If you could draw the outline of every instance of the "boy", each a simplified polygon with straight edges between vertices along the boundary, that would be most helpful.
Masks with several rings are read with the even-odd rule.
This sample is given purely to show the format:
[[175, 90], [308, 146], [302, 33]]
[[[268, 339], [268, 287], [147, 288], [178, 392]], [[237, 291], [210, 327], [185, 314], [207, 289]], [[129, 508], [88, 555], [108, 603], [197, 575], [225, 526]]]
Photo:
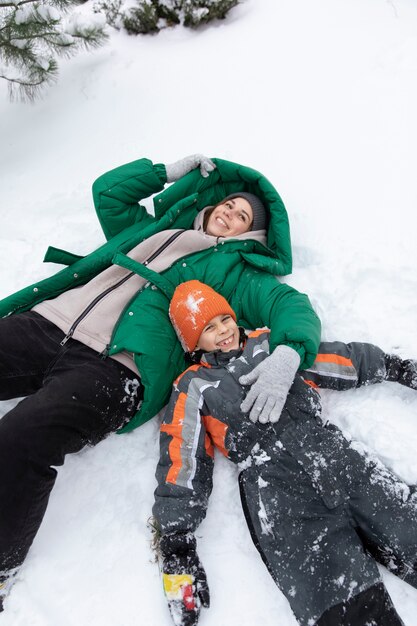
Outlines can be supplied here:
[[[263, 425], [250, 419], [241, 407], [250, 383], [269, 355], [269, 330], [257, 330], [246, 336], [236, 323], [236, 316], [227, 301], [208, 286], [194, 280], [178, 285], [170, 305], [170, 318], [184, 348], [196, 362], [176, 380], [161, 429], [161, 448], [153, 512], [158, 532], [164, 588], [175, 625], [192, 626], [197, 623], [201, 606], [209, 606], [209, 592], [205, 573], [197, 554], [194, 532], [205, 515], [212, 482], [214, 446], [241, 468], [239, 483], [244, 512], [253, 540], [273, 578], [288, 600], [300, 626], [363, 626], [367, 625], [396, 626], [403, 625], [382, 582], [375, 559], [385, 564], [394, 573], [417, 588], [417, 499], [408, 487], [359, 445], [348, 441], [335, 426], [321, 423], [319, 393], [312, 387], [319, 385], [342, 389], [393, 379], [416, 389], [416, 363], [387, 355], [371, 344], [321, 344], [318, 358], [310, 370], [296, 375], [279, 421]], [[245, 399], [244, 410], [250, 409]]]

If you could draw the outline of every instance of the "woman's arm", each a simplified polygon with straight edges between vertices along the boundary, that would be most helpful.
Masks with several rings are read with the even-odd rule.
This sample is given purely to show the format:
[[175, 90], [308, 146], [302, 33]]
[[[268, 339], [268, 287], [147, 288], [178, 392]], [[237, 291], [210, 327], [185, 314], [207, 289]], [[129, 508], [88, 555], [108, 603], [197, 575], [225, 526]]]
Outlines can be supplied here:
[[165, 166], [161, 164], [154, 164], [149, 159], [143, 158], [118, 167], [102, 175], [93, 183], [92, 190], [95, 208], [103, 231], [108, 240], [126, 228], [136, 223], [143, 227], [154, 221], [154, 217], [148, 214], [145, 208], [137, 203], [142, 200], [162, 190], [167, 180]]
[[312, 308], [308, 297], [285, 284], [279, 282], [274, 275], [247, 267], [243, 273], [232, 299], [232, 308], [239, 313], [239, 321], [246, 327], [255, 328], [265, 326], [270, 328], [270, 356], [249, 373], [239, 379], [241, 384], [251, 386], [241, 406], [241, 411], [249, 413], [250, 420], [265, 423], [278, 421], [298, 367], [303, 369], [311, 365], [316, 355], [320, 339], [321, 322]]
[[301, 293], [288, 285], [281, 283], [274, 275], [251, 268], [247, 268], [243, 273], [231, 300], [231, 305], [234, 310], [239, 312], [240, 321], [246, 328], [256, 328], [265, 326], [271, 329], [270, 340], [271, 353], [278, 345], [285, 345], [294, 349], [300, 356], [300, 369], [305, 369], [313, 363], [317, 354], [321, 333], [321, 323], [306, 294]]
[[118, 167], [102, 175], [94, 182], [92, 190], [95, 207], [102, 228], [107, 239], [109, 239], [128, 227], [138, 223], [143, 228], [156, 219], [147, 213], [146, 209], [137, 203], [162, 190], [166, 182], [173, 182], [181, 178], [194, 169], [199, 168], [201, 176], [205, 178], [215, 168], [215, 164], [202, 154], [195, 154], [168, 165], [154, 164], [149, 159], [143, 158]]

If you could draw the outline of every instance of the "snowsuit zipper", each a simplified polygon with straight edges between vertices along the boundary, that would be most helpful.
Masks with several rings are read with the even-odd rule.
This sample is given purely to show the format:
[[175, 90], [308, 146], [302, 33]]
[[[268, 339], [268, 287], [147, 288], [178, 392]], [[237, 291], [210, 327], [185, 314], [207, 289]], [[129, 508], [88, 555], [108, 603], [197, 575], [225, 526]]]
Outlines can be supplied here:
[[[72, 337], [77, 327], [80, 323], [95, 306], [99, 302], [110, 293], [123, 284], [135, 274], [131, 272], [120, 280], [97, 296], [82, 312], [76, 319], [71, 326], [63, 339], [60, 343], [61, 346], [64, 346], [68, 340]], [[143, 265], [147, 266], [152, 261], [158, 256], [176, 239], [184, 232], [184, 229], [175, 233], [163, 244], [144, 261]], [[108, 354], [109, 344], [101, 354], [104, 359]], [[116, 329], [117, 324], [115, 326]]]

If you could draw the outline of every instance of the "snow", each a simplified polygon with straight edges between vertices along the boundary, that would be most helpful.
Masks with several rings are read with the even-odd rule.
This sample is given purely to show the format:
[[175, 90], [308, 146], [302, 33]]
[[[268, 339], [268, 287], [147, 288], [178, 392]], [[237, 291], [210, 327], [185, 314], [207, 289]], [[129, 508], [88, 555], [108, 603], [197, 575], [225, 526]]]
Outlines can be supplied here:
[[15, 16], [15, 22], [20, 25], [26, 22], [34, 22], [46, 21], [44, 22], [52, 21], [59, 22], [60, 18], [60, 14], [58, 10], [52, 6], [46, 5], [42, 5], [38, 7], [34, 7], [31, 5], [21, 7], [16, 11]]
[[36, 62], [37, 60], [37, 65], [43, 69], [43, 70], [47, 71], [50, 65], [50, 59], [47, 58], [43, 56], [38, 56]]
[[100, 13], [94, 13], [86, 15], [79, 13], [73, 13], [65, 22], [65, 31], [75, 36], [79, 33], [87, 35], [92, 29], [105, 26], [106, 22], [105, 16]]
[[[113, 167], [142, 156], [166, 163], [196, 152], [241, 162], [260, 170], [276, 185], [289, 212], [294, 250], [294, 272], [285, 280], [309, 295], [322, 320], [324, 339], [371, 341], [403, 356], [417, 356], [417, 247], [415, 241], [417, 122], [417, 4], [412, 0], [244, 0], [221, 22], [196, 32], [177, 27], [151, 37], [132, 37], [113, 31], [107, 47], [60, 62], [60, 81], [33, 105], [8, 103], [6, 83], [0, 83], [0, 212], [0, 297], [56, 271], [54, 267], [40, 264], [47, 244], [85, 254], [104, 240], [93, 211], [90, 187], [96, 176]], [[162, 592], [160, 576], [150, 549], [151, 533], [147, 525], [153, 501], [154, 471], [158, 454], [157, 423], [155, 419], [129, 435], [110, 437], [96, 447], [69, 457], [59, 475], [45, 519], [0, 618], [1, 626], [169, 626], [171, 621]], [[198, 531], [199, 552], [208, 574], [211, 591], [211, 610], [202, 612], [200, 626], [296, 625], [287, 602], [276, 588], [251, 541], [239, 503], [236, 468], [217, 455], [214, 490], [207, 518]], [[390, 384], [324, 395], [325, 415], [364, 444], [408, 483], [417, 483], [417, 395], [411, 390]], [[406, 626], [417, 626], [417, 591], [384, 570], [382, 575]], [[14, 403], [5, 402], [0, 409], [4, 414]], [[91, 12], [90, 1], [79, 10]]]
[[[186, 320], [192, 323], [194, 329], [196, 328], [197, 322], [197, 317], [200, 312], [200, 306], [203, 301], [204, 303], [204, 297], [196, 298], [195, 294], [189, 294], [186, 299], [184, 303], [185, 308], [189, 313]], [[196, 292], [197, 294], [202, 292]]]

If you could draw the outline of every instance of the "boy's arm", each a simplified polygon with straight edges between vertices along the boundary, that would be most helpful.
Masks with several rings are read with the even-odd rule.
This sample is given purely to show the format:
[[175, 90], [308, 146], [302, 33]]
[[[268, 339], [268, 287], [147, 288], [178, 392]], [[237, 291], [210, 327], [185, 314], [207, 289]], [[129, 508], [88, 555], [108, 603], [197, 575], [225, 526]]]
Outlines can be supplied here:
[[159, 539], [159, 553], [161, 564], [164, 591], [173, 620], [176, 626], [195, 626], [198, 622], [201, 606], [209, 608], [210, 598], [206, 573], [198, 556], [196, 548], [196, 540], [193, 533], [166, 533]]
[[[193, 378], [187, 390], [182, 380], [178, 382], [173, 391], [161, 426], [160, 441], [160, 457], [156, 472], [157, 484], [153, 513], [157, 527], [161, 533], [176, 532], [194, 532], [205, 516], [212, 487], [213, 463], [214, 451], [201, 419], [199, 404], [201, 400], [201, 393], [198, 387], [198, 379]], [[187, 372], [184, 376], [190, 376]]]
[[311, 382], [318, 387], [336, 390], [345, 390], [366, 385], [379, 383], [386, 379], [385, 353], [378, 347], [372, 344], [356, 342], [346, 343], [337, 342], [322, 342], [319, 347], [317, 357], [312, 365], [300, 373], [305, 380]]
[[158, 485], [155, 491], [155, 501], [153, 509], [156, 531], [160, 536], [158, 540], [158, 549], [161, 565], [164, 591], [173, 620], [181, 626], [193, 626], [197, 624], [201, 607], [209, 607], [209, 591], [206, 574], [197, 553], [196, 542], [193, 532], [205, 515], [209, 496], [212, 488], [213, 448], [208, 439], [200, 416], [201, 394], [197, 385], [191, 378], [191, 385], [187, 388], [183, 381], [176, 381], [161, 427], [160, 444], [160, 458], [156, 473]]

